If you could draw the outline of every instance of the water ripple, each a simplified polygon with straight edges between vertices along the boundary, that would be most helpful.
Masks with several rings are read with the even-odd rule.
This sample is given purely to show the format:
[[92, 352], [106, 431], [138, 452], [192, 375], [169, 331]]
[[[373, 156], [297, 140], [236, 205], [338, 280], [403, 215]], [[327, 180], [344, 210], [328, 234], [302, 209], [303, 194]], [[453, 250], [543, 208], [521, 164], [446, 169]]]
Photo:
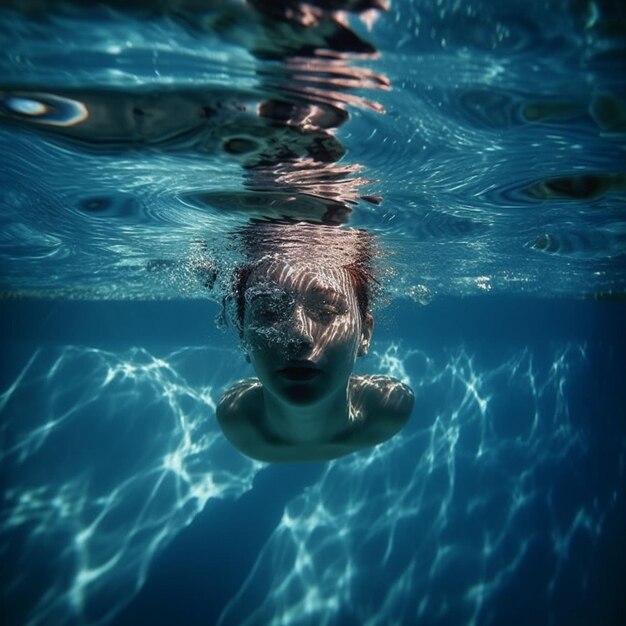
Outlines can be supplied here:
[[[556, 503], [558, 486], [545, 481], [556, 468], [577, 467], [586, 454], [585, 431], [570, 419], [567, 397], [585, 358], [585, 346], [569, 345], [554, 352], [550, 361], [540, 364], [532, 353], [524, 350], [493, 369], [482, 369], [472, 355], [460, 350], [443, 363], [420, 351], [392, 344], [377, 354], [383, 372], [409, 380], [419, 398], [416, 415], [434, 415], [427, 423], [414, 424], [407, 434], [373, 450], [329, 464], [320, 480], [289, 504], [241, 590], [223, 612], [219, 624], [337, 623], [341, 620], [372, 625], [411, 622], [417, 616], [428, 624], [493, 624], [493, 602], [518, 584], [516, 576], [530, 567], [547, 593], [556, 596], [565, 589], [584, 591], [572, 569], [583, 575], [584, 563], [574, 566], [570, 556], [580, 546], [592, 546], [598, 541], [615, 502], [606, 496], [616, 484], [606, 490], [601, 504], [590, 499], [566, 509]], [[536, 515], [550, 519], [547, 528], [536, 521]], [[481, 467], [478, 475], [470, 469], [476, 462]], [[531, 565], [540, 557], [541, 569]]]
[[[31, 356], [10, 386], [0, 394], [0, 412], [22, 418], [3, 422], [0, 431], [4, 446], [0, 458], [3, 475], [11, 478], [0, 518], [0, 542], [5, 561], [13, 563], [12, 573], [18, 575], [2, 591], [11, 598], [11, 615], [14, 622], [36, 626], [40, 624], [107, 623], [144, 583], [152, 559], [214, 498], [236, 498], [248, 490], [261, 465], [241, 456], [227, 446], [212, 417], [221, 386], [229, 382], [222, 369], [207, 370], [207, 364], [219, 362], [230, 369], [238, 356], [223, 349], [186, 348], [158, 356], [139, 348], [116, 354], [95, 348], [68, 346], [38, 350]], [[55, 546], [51, 569], [40, 567], [51, 546]], [[26, 603], [17, 602], [17, 597], [28, 598]], [[218, 350], [219, 360], [211, 355]]]
[[[495, 624], [500, 600], [519, 585], [520, 576], [548, 602], [565, 594], [584, 595], [587, 559], [610, 524], [624, 476], [626, 451], [624, 439], [594, 453], [611, 454], [611, 469], [599, 488], [582, 469], [594, 461], [591, 422], [574, 411], [572, 390], [590, 374], [589, 347], [578, 342], [510, 352], [502, 361], [484, 360], [463, 348], [428, 351], [385, 342], [373, 346], [373, 369], [409, 383], [416, 391], [415, 416], [402, 435], [380, 446], [324, 465], [320, 479], [291, 499], [244, 582], [222, 613], [218, 624], [338, 623], [343, 620], [366, 624], [408, 623], [416, 614], [429, 623]], [[190, 347], [160, 354], [137, 348], [114, 353], [87, 346], [47, 346], [27, 356], [0, 394], [0, 413], [12, 417], [1, 422], [0, 470], [9, 479], [0, 520], [0, 548], [13, 576], [3, 589], [13, 622], [34, 626], [41, 624], [106, 624], [144, 584], [154, 557], [215, 498], [237, 498], [247, 491], [263, 465], [240, 455], [226, 443], [212, 417], [218, 395], [242, 366], [237, 355], [222, 348]]]
[[7, 55], [1, 60], [0, 155], [4, 236], [0, 241], [3, 269], [1, 287], [5, 294], [143, 297], [198, 296], [184, 272], [161, 283], [145, 267], [183, 267], [191, 242], [232, 230], [249, 218], [346, 222], [373, 230], [395, 246], [390, 252], [399, 260], [419, 242], [419, 263], [401, 262], [392, 291], [422, 286], [432, 296], [442, 293], [468, 294], [489, 284], [491, 291], [581, 295], [621, 290], [626, 273], [620, 261], [621, 238], [602, 229], [609, 218], [619, 222], [623, 206], [623, 140], [626, 108], [620, 59], [623, 10], [610, 4], [556, 2], [546, 20], [543, 4], [533, 1], [515, 7], [479, 1], [470, 5], [446, 0], [433, 4], [416, 0], [392, 4], [388, 13], [360, 13], [364, 3], [351, 3], [352, 15], [335, 13], [324, 2], [319, 14], [295, 12], [286, 25], [276, 17], [287, 5], [250, 7], [236, 2], [202, 7], [184, 1], [174, 13], [165, 2], [152, 9], [67, 2], [48, 12], [37, 0], [26, 5], [10, 0], [0, 22]]

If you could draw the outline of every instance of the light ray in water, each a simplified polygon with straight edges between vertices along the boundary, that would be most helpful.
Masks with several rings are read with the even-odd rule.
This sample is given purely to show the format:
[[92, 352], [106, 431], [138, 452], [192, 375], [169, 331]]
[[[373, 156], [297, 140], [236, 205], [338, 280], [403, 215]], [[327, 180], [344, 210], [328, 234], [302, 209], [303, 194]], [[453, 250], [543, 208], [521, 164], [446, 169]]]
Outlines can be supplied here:
[[[620, 498], [626, 455], [625, 441], [615, 443], [621, 460], [600, 490], [580, 470], [589, 459], [589, 425], [572, 413], [573, 390], [587, 374], [588, 347], [577, 343], [509, 353], [507, 360], [486, 364], [462, 347], [433, 353], [393, 343], [375, 345], [368, 368], [406, 381], [417, 391], [414, 418], [402, 435], [372, 449], [323, 465], [319, 480], [290, 499], [245, 581], [222, 612], [219, 624], [336, 624], [343, 620], [372, 626], [393, 623], [490, 624], [522, 574], [528, 589], [549, 597], [584, 591], [592, 552]], [[236, 352], [196, 347], [158, 355], [138, 348], [118, 353], [80, 346], [45, 347], [31, 356], [0, 398], [2, 412], [0, 469], [8, 484], [0, 525], [0, 550], [9, 572], [3, 598], [23, 624], [106, 624], [130, 601], [149, 577], [153, 560], [214, 498], [237, 498], [251, 488], [253, 479], [264, 466], [237, 453], [222, 437], [214, 420], [215, 398], [242, 368]], [[28, 607], [16, 604], [26, 596]]]
[[585, 558], [577, 562], [571, 554], [573, 542], [593, 547], [616, 500], [582, 495], [576, 506], [558, 516], [544, 513], [555, 508], [552, 500], [560, 488], [557, 467], [566, 472], [586, 458], [586, 428], [570, 418], [568, 394], [585, 365], [586, 347], [573, 343], [553, 352], [546, 363], [526, 349], [493, 368], [482, 368], [474, 356], [460, 348], [444, 363], [420, 351], [392, 344], [376, 353], [381, 372], [406, 378], [416, 392], [416, 411], [406, 434], [364, 453], [355, 454], [327, 465], [321, 479], [290, 503], [242, 588], [221, 615], [220, 625], [252, 625], [361, 623], [372, 626], [394, 623], [493, 624], [493, 607], [511, 588], [515, 576], [538, 560], [537, 585], [544, 585], [546, 595], [555, 593], [564, 576], [584, 574]]
[[[214, 498], [234, 498], [249, 490], [260, 465], [230, 450], [214, 421], [215, 398], [239, 356], [233, 351], [191, 347], [158, 357], [139, 347], [120, 354], [95, 348], [67, 346], [58, 349], [39, 348], [0, 398], [4, 418], [0, 433], [3, 443], [0, 467], [9, 484], [0, 521], [0, 548], [7, 562], [15, 565], [7, 595], [25, 594], [36, 598], [23, 622], [31, 625], [72, 623], [77, 619], [88, 624], [106, 623], [143, 584], [153, 557]], [[59, 551], [50, 555], [50, 570], [41, 579], [41, 561], [54, 546]]]

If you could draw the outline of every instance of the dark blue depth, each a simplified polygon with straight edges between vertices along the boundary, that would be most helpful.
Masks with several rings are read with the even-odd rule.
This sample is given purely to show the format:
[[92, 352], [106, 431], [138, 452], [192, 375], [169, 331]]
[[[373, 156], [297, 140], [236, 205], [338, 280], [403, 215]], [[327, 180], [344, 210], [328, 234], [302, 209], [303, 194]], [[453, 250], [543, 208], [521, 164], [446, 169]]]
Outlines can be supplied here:
[[[108, 623], [118, 626], [137, 624], [272, 624], [288, 618], [292, 624], [462, 624], [620, 624], [626, 614], [620, 580], [626, 554], [623, 482], [626, 454], [623, 303], [485, 297], [438, 301], [427, 307], [399, 303], [379, 313], [373, 353], [361, 368], [389, 372], [389, 358], [408, 375], [417, 397], [414, 417], [402, 435], [372, 454], [364, 453], [330, 464], [255, 466], [225, 443], [198, 391], [204, 388], [212, 398], [245, 369], [231, 341], [212, 327], [213, 307], [204, 303], [90, 303], [4, 302], [1, 309], [3, 334], [12, 337], [2, 352], [2, 482], [6, 485], [2, 519], [4, 613], [6, 624]], [[178, 449], [180, 464], [163, 464]], [[198, 496], [208, 475], [215, 485]]]

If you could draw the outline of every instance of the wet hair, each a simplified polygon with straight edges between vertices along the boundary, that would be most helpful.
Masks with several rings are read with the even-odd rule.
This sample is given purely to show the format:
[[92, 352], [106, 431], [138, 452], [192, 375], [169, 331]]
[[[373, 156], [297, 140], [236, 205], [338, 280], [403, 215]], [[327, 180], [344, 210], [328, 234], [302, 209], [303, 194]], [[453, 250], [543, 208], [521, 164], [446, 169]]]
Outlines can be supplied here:
[[[373, 301], [380, 285], [373, 264], [376, 248], [373, 236], [363, 229], [340, 229], [336, 227], [313, 227], [309, 225], [299, 224], [295, 225], [282, 225], [282, 230], [269, 231], [267, 227], [256, 229], [247, 228], [243, 240], [247, 261], [235, 267], [231, 277], [229, 293], [223, 298], [221, 318], [223, 322], [231, 321], [242, 337], [245, 313], [246, 289], [252, 273], [271, 258], [280, 257], [280, 252], [265, 254], [272, 246], [289, 248], [286, 252], [287, 258], [293, 258], [293, 251], [300, 245], [320, 245], [320, 254], [315, 264], [323, 264], [325, 260], [334, 267], [345, 270], [355, 293], [358, 308], [363, 324], [371, 310]], [[297, 226], [301, 228], [299, 236], [305, 228], [306, 240], [297, 236], [292, 237], [295, 231], [290, 231]], [[230, 317], [226, 312], [230, 309]]]

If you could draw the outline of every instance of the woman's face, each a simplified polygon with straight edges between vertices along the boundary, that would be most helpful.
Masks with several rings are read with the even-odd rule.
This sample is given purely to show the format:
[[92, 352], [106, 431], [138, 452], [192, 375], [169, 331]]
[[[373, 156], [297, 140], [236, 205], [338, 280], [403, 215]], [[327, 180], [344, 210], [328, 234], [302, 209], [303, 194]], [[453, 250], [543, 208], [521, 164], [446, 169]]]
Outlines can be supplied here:
[[347, 385], [357, 353], [367, 351], [371, 330], [371, 316], [363, 328], [354, 288], [345, 269], [320, 269], [299, 263], [273, 261], [262, 265], [252, 272], [245, 289], [245, 308], [243, 324], [243, 340], [259, 380], [267, 391], [283, 401], [295, 405], [316, 404]]

